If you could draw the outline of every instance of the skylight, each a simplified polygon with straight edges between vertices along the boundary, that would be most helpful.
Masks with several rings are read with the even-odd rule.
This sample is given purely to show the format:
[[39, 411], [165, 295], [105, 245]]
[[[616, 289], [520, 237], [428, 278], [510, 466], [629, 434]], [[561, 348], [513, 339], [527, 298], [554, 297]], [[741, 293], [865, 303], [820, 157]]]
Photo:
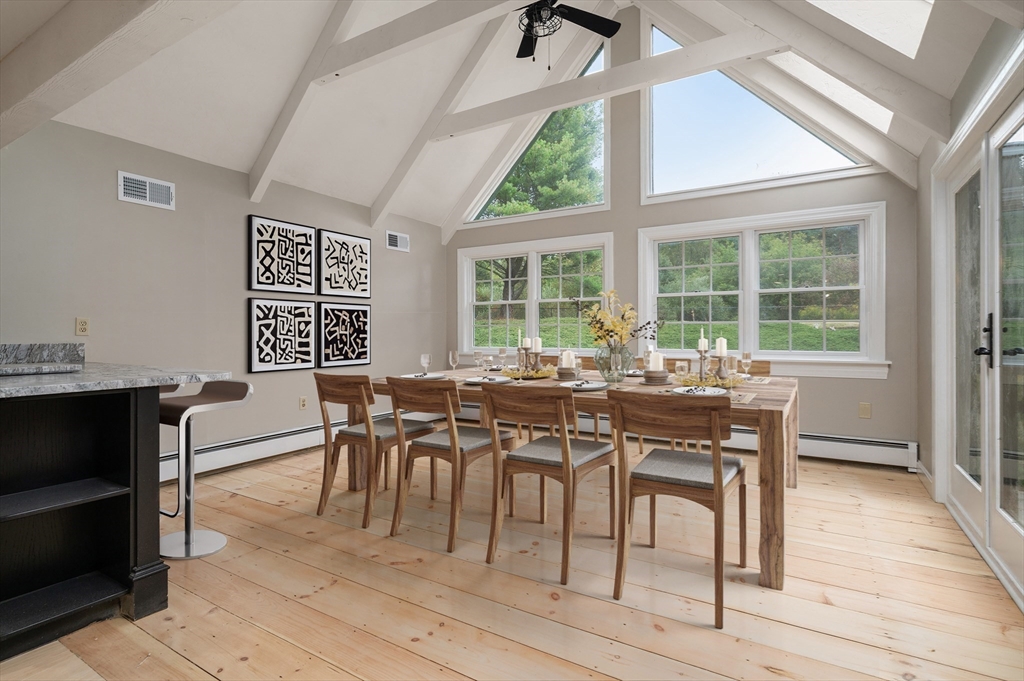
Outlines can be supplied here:
[[[659, 194], [811, 173], [855, 166], [857, 162], [849, 158], [720, 72], [712, 72], [656, 86], [651, 89], [651, 194]], [[680, 48], [679, 44], [654, 27], [652, 33], [652, 55]]]
[[806, 0], [811, 4], [912, 59], [915, 58], [923, 37], [933, 5], [933, 0]]

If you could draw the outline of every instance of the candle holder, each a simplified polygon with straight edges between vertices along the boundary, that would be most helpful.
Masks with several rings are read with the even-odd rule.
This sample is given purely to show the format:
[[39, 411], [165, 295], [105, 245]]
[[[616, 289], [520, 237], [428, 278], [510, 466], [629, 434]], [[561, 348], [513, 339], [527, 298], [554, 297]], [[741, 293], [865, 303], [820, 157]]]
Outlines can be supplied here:
[[718, 366], [715, 372], [715, 376], [724, 383], [728, 380], [729, 374], [727, 364], [727, 356], [721, 355], [718, 358]]
[[542, 369], [541, 358], [542, 353], [529, 351], [527, 353], [527, 365], [529, 370], [534, 371], [539, 371]]
[[698, 372], [700, 383], [702, 384], [706, 381], [707, 373], [708, 350], [703, 350], [699, 349], [697, 350], [699, 357], [699, 368]]

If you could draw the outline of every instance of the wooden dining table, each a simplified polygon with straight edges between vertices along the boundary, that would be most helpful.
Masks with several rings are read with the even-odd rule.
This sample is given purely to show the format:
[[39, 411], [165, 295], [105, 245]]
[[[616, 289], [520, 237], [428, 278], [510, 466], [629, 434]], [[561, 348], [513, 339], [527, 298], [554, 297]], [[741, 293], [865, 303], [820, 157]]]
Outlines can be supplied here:
[[[763, 587], [782, 590], [784, 581], [785, 535], [785, 488], [797, 486], [798, 406], [798, 388], [797, 379], [773, 376], [765, 383], [749, 382], [733, 388], [732, 424], [754, 430], [757, 436], [758, 480], [760, 499], [759, 584]], [[574, 393], [576, 411], [582, 414], [610, 415], [607, 390]], [[481, 404], [482, 390], [479, 385], [465, 383], [465, 379], [483, 375], [478, 371], [468, 369], [442, 372], [459, 383], [460, 401], [464, 404]], [[365, 489], [365, 453], [362, 448], [349, 447], [349, 490]], [[649, 393], [668, 390], [678, 385], [645, 386], [640, 378], [630, 377], [608, 389], [632, 390]], [[374, 378], [371, 382], [375, 394], [386, 396], [389, 392], [385, 378]], [[554, 378], [523, 382], [533, 386], [556, 386], [564, 382]], [[600, 380], [600, 375], [595, 371], [584, 371], [581, 379]], [[362, 416], [349, 410], [350, 423], [360, 422]]]

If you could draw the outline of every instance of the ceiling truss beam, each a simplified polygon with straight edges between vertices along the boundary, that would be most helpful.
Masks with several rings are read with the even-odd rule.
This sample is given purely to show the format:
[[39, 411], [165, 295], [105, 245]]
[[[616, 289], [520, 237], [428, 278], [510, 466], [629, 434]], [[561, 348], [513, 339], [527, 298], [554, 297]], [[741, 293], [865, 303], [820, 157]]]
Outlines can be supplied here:
[[330, 48], [327, 52], [313, 80], [322, 85], [335, 81], [471, 27], [499, 17], [503, 18], [522, 4], [522, 0], [477, 0], [470, 2], [459, 0], [438, 0]]
[[102, 2], [70, 2], [0, 62], [0, 148], [6, 145], [76, 104], [163, 49], [173, 44], [235, 6], [239, 0], [201, 0], [190, 2], [171, 0], [106, 0]]
[[489, 57], [493, 53], [509, 23], [504, 16], [489, 21], [460, 67], [422, 126], [416, 137], [370, 208], [370, 227], [375, 228], [391, 209], [398, 195], [407, 182], [411, 173], [422, 158], [430, 142], [432, 134], [443, 117], [451, 113], [460, 103]]
[[[874, 101], [924, 128], [943, 142], [948, 141], [950, 133], [950, 101], [920, 84], [897, 73], [777, 5], [763, 0], [718, 0], [719, 3], [736, 14], [748, 24], [759, 27], [791, 45], [794, 52]], [[698, 9], [700, 2], [689, 1], [684, 7]]]
[[572, 79], [447, 116], [439, 123], [433, 138], [439, 140], [477, 131], [593, 101], [623, 94], [666, 82], [728, 67], [787, 51], [789, 46], [758, 28], [722, 36], [677, 50], [632, 62], [581, 78]]
[[973, 7], [982, 11], [1012, 26], [1018, 30], [1024, 30], [1024, 4], [1019, 0], [965, 0], [965, 2]]
[[275, 168], [280, 162], [280, 152], [287, 147], [301, 121], [312, 105], [319, 85], [313, 79], [326, 53], [339, 37], [344, 40], [352, 26], [361, 6], [367, 0], [337, 0], [299, 75], [249, 173], [249, 183], [250, 199], [257, 203], [261, 201], [273, 177]]

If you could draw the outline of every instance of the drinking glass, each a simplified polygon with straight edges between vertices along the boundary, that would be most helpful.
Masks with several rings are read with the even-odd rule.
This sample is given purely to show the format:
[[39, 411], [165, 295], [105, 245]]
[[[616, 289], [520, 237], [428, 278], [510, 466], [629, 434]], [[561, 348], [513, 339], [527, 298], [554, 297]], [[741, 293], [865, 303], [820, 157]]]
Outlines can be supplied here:
[[473, 354], [474, 354], [474, 361], [476, 364], [478, 372], [481, 368], [481, 364], [483, 356], [483, 352], [479, 350], [475, 350]]
[[689, 373], [690, 369], [690, 362], [686, 359], [681, 359], [676, 361], [674, 370], [678, 381], [682, 384]]
[[583, 365], [581, 357], [576, 357], [574, 364], [574, 379], [579, 379], [583, 369]]
[[727, 366], [729, 374], [733, 374], [737, 373], [737, 368], [738, 361], [737, 357], [733, 355], [729, 355], [727, 358]]
[[507, 348], [503, 347], [498, 350], [498, 355], [500, 362], [501, 367], [503, 370], [506, 366], [507, 352]]
[[483, 365], [484, 371], [490, 371], [493, 365], [494, 361], [493, 356], [484, 356], [483, 359]]
[[449, 352], [449, 356], [448, 360], [454, 372], [459, 363], [460, 357], [458, 350], [453, 350]]
[[750, 368], [752, 364], [750, 351], [742, 353], [741, 364], [744, 373], [749, 374]]
[[423, 368], [424, 372], [426, 374], [431, 363], [431, 356], [428, 352], [420, 355], [420, 364]]

